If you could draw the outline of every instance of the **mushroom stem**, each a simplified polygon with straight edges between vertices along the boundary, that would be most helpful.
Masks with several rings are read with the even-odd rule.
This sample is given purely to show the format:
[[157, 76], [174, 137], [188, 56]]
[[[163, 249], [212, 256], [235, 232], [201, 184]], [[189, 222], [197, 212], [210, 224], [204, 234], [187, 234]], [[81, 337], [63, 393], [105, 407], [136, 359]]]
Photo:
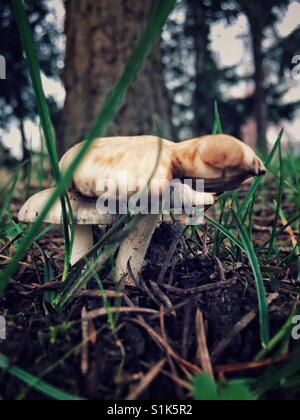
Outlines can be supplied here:
[[81, 259], [92, 249], [93, 245], [93, 231], [91, 225], [74, 225], [74, 240], [73, 247], [70, 260], [71, 266], [73, 266]]
[[148, 249], [153, 235], [156, 228], [161, 219], [161, 215], [144, 215], [140, 221], [135, 226], [121, 245], [116, 262], [116, 277], [118, 281], [125, 279], [125, 284], [131, 286], [135, 284], [132, 277], [128, 272], [128, 263], [130, 263], [131, 270], [134, 277], [136, 278], [140, 272]]

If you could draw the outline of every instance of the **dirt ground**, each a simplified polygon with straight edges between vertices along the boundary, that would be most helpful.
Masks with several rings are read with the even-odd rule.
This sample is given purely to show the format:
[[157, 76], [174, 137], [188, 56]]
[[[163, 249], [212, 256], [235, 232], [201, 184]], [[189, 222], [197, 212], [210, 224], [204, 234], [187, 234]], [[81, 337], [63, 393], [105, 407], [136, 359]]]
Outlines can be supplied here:
[[[61, 313], [52, 313], [46, 298], [59, 284], [43, 285], [38, 275], [39, 261], [37, 249], [27, 256], [28, 266], [24, 265], [9, 286], [4, 299], [0, 301], [1, 312], [8, 316], [8, 338], [1, 345], [1, 351], [10, 358], [10, 362], [68, 392], [90, 399], [149, 399], [158, 400], [187, 399], [191, 398], [190, 378], [203, 368], [203, 331], [216, 377], [222, 379], [226, 377], [257, 376], [262, 369], [250, 369], [247, 365], [260, 349], [256, 290], [252, 272], [246, 257], [242, 256], [238, 264], [228, 257], [218, 259], [210, 255], [211, 243], [201, 236], [198, 244], [182, 239], [178, 225], [163, 224], [155, 233], [147, 258], [147, 264], [135, 287], [126, 288], [122, 286], [117, 295], [114, 280], [108, 276], [103, 284], [111, 306], [124, 308], [117, 318], [116, 327], [112, 332], [106, 317], [96, 311], [103, 307], [103, 298], [98, 295], [96, 281], [90, 281], [87, 291], [83, 292]], [[270, 315], [272, 332], [276, 332], [290, 314], [294, 296], [298, 293], [293, 280], [295, 266], [281, 267], [262, 267], [264, 273], [273, 272], [281, 283], [276, 289], [269, 281], [266, 287], [270, 298]], [[42, 397], [5, 373], [0, 372], [0, 398], [5, 399], [14, 399], [18, 397], [29, 399]], [[38, 244], [57, 256], [63, 256], [63, 244], [59, 232], [45, 237]], [[233, 373], [228, 376], [223, 365], [233, 367]], [[54, 263], [59, 275], [61, 259], [57, 258]], [[89, 320], [82, 320], [82, 312], [92, 314]], [[264, 234], [257, 226], [259, 239], [263, 239]], [[235, 365], [243, 363], [242, 367], [235, 369]]]

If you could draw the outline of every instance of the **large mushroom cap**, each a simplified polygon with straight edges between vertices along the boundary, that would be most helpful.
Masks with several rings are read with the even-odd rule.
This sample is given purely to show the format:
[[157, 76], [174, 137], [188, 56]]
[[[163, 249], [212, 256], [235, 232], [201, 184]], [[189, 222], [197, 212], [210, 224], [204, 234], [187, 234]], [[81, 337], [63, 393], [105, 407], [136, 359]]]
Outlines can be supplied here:
[[[72, 191], [68, 193], [73, 213], [75, 223], [79, 225], [108, 225], [113, 223], [115, 219], [113, 216], [100, 214], [98, 213], [95, 199], [84, 197], [76, 192]], [[33, 223], [44, 208], [55, 189], [48, 189], [38, 193], [29, 198], [19, 211], [18, 218], [21, 223]], [[60, 200], [57, 200], [44, 220], [44, 223], [55, 224], [61, 224], [62, 220], [62, 213]]]
[[[201, 137], [179, 143], [174, 143], [167, 140], [151, 136], [123, 137], [100, 138], [96, 140], [73, 176], [73, 187], [86, 197], [98, 197], [110, 191], [121, 199], [130, 199], [135, 193], [144, 189], [152, 179], [150, 191], [153, 196], [161, 197], [163, 191], [168, 187], [170, 182], [177, 178], [182, 180], [187, 178], [204, 179], [207, 191], [223, 191], [238, 188], [244, 180], [250, 177], [265, 174], [265, 168], [263, 163], [251, 148], [234, 137], [222, 134]], [[61, 168], [63, 172], [68, 168], [80, 149], [81, 143], [70, 149], [63, 157], [61, 161]]]
[[[122, 193], [126, 193], [128, 198], [145, 187], [152, 178], [158, 181], [157, 190], [159, 195], [167, 183], [172, 180], [172, 147], [173, 143], [153, 136], [139, 136], [137, 137], [122, 137], [102, 138], [96, 139], [94, 143], [76, 171], [73, 177], [73, 185], [82, 195], [90, 197], [98, 197], [114, 187], [120, 198], [122, 198]], [[79, 151], [81, 144], [78, 144], [69, 150], [63, 157], [60, 163], [61, 169], [64, 173]]]

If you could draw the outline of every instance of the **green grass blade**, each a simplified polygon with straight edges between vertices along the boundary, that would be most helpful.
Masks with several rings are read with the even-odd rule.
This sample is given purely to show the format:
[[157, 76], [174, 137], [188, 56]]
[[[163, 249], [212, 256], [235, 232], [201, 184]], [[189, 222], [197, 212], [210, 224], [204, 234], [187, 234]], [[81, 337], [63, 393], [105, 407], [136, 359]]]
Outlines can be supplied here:
[[[238, 215], [244, 219], [246, 217], [245, 213], [249, 207], [249, 206], [259, 187], [263, 179], [264, 178], [258, 177], [254, 180], [254, 181], [246, 196], [241, 205], [239, 210]], [[265, 165], [268, 169], [268, 167], [271, 163], [277, 151], [282, 139], [284, 133], [284, 129], [282, 129], [271, 152], [270, 153], [265, 162]]]
[[56, 308], [62, 309], [73, 296], [83, 287], [85, 287], [88, 281], [93, 275], [95, 272], [99, 272], [104, 268], [111, 257], [116, 252], [118, 247], [116, 245], [112, 245], [107, 247], [98, 255], [89, 262], [81, 275], [77, 276], [76, 280], [72, 284], [68, 279], [65, 284], [67, 285], [63, 290], [56, 298], [54, 304]]
[[300, 315], [300, 308], [296, 308], [292, 313], [288, 320], [276, 334], [267, 344], [264, 349], [261, 350], [257, 355], [254, 360], [257, 361], [262, 360], [270, 354], [282, 341], [286, 339], [290, 339], [292, 334], [292, 330], [294, 326], [292, 322], [295, 315]]
[[283, 192], [284, 182], [283, 184], [284, 179], [283, 162], [282, 151], [281, 142], [279, 142], [278, 150], [279, 150], [280, 173], [279, 184], [278, 186], [277, 199], [275, 203], [276, 209], [272, 232], [270, 241], [269, 252], [269, 256], [271, 255], [273, 250], [275, 241], [276, 239], [276, 235], [278, 223], [280, 219], [280, 214], [282, 202], [284, 191]]
[[[300, 279], [300, 241], [299, 243], [300, 239], [298, 236], [298, 240], [296, 244], [294, 245], [292, 254], [294, 253], [297, 260], [298, 269], [298, 273], [297, 280], [299, 283]], [[280, 208], [279, 211], [279, 216], [283, 224], [286, 224], [287, 220], [287, 219], [283, 210], [283, 209]], [[275, 232], [275, 237], [277, 233], [278, 232]]]
[[239, 232], [241, 237], [242, 243], [247, 255], [252, 268], [256, 283], [257, 292], [258, 298], [259, 312], [260, 332], [261, 342], [264, 347], [269, 340], [270, 336], [269, 318], [268, 309], [267, 298], [259, 262], [257, 257], [255, 253], [253, 245], [245, 228], [241, 220], [232, 208], [232, 213]]
[[41, 74], [33, 38], [22, 0], [11, 0], [15, 11], [15, 15], [24, 51], [26, 56], [28, 68], [35, 93], [37, 106], [42, 126], [44, 133], [49, 155], [51, 160], [52, 168], [56, 179], [60, 178], [60, 175], [56, 145], [54, 134], [47, 104], [42, 84]]
[[103, 134], [108, 125], [114, 118], [121, 106], [125, 97], [127, 90], [134, 80], [150, 52], [152, 47], [157, 40], [166, 21], [170, 13], [176, 4], [176, 0], [164, 0], [163, 2], [159, 2], [153, 12], [143, 34], [122, 75], [105, 102], [104, 106], [99, 114], [93, 127], [72, 163], [64, 175], [58, 183], [57, 187], [44, 209], [40, 214], [35, 223], [31, 226], [17, 250], [14, 256], [13, 260], [0, 276], [0, 294], [4, 294], [3, 293], [9, 280], [17, 268], [19, 262], [32, 242], [32, 238], [35, 237], [49, 211], [59, 197], [66, 189], [72, 180], [75, 171], [92, 144], [95, 136]]
[[83, 398], [77, 397], [67, 393], [43, 381], [23, 370], [15, 366], [10, 366], [9, 359], [1, 353], [0, 355], [0, 369], [4, 370], [11, 375], [42, 394], [48, 398], [56, 400], [65, 401], [84, 400]]
[[97, 271], [95, 269], [92, 274], [94, 278], [98, 285], [99, 289], [102, 293], [104, 305], [105, 310], [106, 308], [108, 319], [109, 325], [112, 331], [115, 331], [116, 327], [116, 323], [113, 312], [112, 313], [112, 308], [108, 299], [105, 294], [105, 290], [101, 279]]
[[300, 353], [299, 348], [294, 354], [292, 360], [286, 363], [280, 368], [274, 368], [267, 370], [267, 372], [258, 379], [253, 387], [255, 392], [259, 397], [263, 396], [267, 392], [273, 389], [281, 389], [284, 385], [288, 385], [295, 374], [299, 374], [300, 370]]
[[218, 104], [216, 101], [214, 107], [215, 115], [215, 119], [213, 129], [213, 134], [222, 134], [223, 132], [221, 120], [219, 111]]
[[237, 246], [244, 252], [246, 253], [246, 249], [243, 245], [241, 241], [232, 234], [227, 228], [223, 226], [219, 223], [215, 221], [207, 216], [205, 216], [206, 220], [211, 224], [226, 237]]
[[[56, 182], [59, 182], [61, 176], [59, 166], [59, 162], [54, 133], [46, 99], [42, 84], [41, 73], [37, 55], [31, 30], [22, 0], [12, 0], [16, 19], [21, 39], [27, 62], [27, 64], [33, 87], [35, 95], [37, 107], [44, 135], [52, 169]], [[65, 268], [64, 277], [66, 276], [69, 266], [69, 262], [71, 253], [72, 241], [70, 238], [69, 229], [69, 222], [72, 218], [71, 206], [68, 203], [69, 212], [71, 219], [69, 218], [66, 201], [64, 197], [65, 191], [61, 190], [61, 199], [63, 223], [65, 240]]]
[[[115, 253], [119, 247], [121, 241], [125, 239], [127, 235], [133, 228], [140, 218], [142, 216], [138, 215], [129, 220], [127, 215], [125, 215], [115, 223], [112, 227], [101, 239], [86, 256], [83, 260], [78, 262], [72, 269], [69, 276], [55, 302], [55, 306], [59, 309], [62, 309], [74, 296], [78, 290], [84, 286], [88, 280], [106, 264]], [[82, 269], [85, 264], [85, 261], [89, 261], [88, 262], [83, 273], [81, 274]], [[121, 227], [123, 223], [127, 223], [126, 227], [122, 229]]]
[[[288, 227], [290, 227], [294, 223], [300, 220], [300, 214], [298, 214], [293, 218], [292, 218], [289, 222], [279, 229], [276, 233], [276, 237], [280, 235], [286, 231]], [[265, 248], [269, 245], [271, 238], [270, 238], [262, 245], [261, 245], [260, 249], [264, 249]]]

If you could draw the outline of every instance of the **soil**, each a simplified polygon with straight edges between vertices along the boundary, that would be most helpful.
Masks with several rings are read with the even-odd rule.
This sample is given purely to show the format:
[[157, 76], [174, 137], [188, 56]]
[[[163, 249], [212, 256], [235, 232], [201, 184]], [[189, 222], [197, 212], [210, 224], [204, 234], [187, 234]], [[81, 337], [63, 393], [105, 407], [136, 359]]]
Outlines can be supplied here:
[[[90, 281], [87, 291], [77, 298], [61, 313], [54, 312], [47, 301], [50, 291], [42, 285], [42, 260], [37, 248], [27, 256], [28, 267], [21, 267], [18, 273], [10, 283], [4, 298], [0, 302], [0, 313], [6, 315], [8, 322], [7, 340], [0, 344], [1, 352], [9, 357], [11, 363], [65, 391], [88, 399], [109, 400], [132, 398], [137, 399], [168, 400], [191, 398], [190, 377], [202, 369], [199, 323], [199, 310], [203, 315], [207, 344], [212, 364], [217, 377], [223, 378], [221, 366], [230, 366], [251, 361], [260, 349], [258, 318], [248, 322], [239, 330], [235, 330], [238, 322], [252, 313], [257, 314], [257, 296], [252, 272], [246, 257], [241, 256], [237, 264], [231, 257], [219, 255], [219, 260], [211, 255], [211, 243], [201, 236], [198, 243], [182, 239], [178, 225], [163, 224], [155, 233], [141, 278], [136, 280], [136, 287], [121, 287], [122, 299], [108, 298], [111, 306], [130, 308], [134, 310], [154, 310], [150, 313], [142, 312], [124, 312], [118, 315], [116, 330], [111, 329], [106, 317], [97, 317], [88, 321], [82, 321], [82, 310], [89, 312], [103, 307], [103, 298], [92, 294], [97, 288], [95, 281]], [[275, 333], [286, 320], [291, 312], [296, 289], [293, 279], [295, 268], [291, 265], [280, 268], [264, 267], [264, 272], [275, 270], [277, 279], [281, 281], [275, 290], [270, 281], [266, 282], [268, 294], [278, 293], [270, 307], [271, 330]], [[27, 399], [44, 399], [42, 395], [28, 388], [8, 374], [0, 371], [0, 398], [5, 400], [19, 397]], [[57, 274], [61, 273], [63, 244], [59, 233], [50, 233], [38, 243], [49, 254], [54, 255], [53, 264]], [[110, 275], [103, 282], [104, 290], [115, 292], [116, 287]], [[236, 374], [239, 378], [244, 374], [257, 376], [262, 370], [238, 370]], [[82, 340], [82, 332], [87, 330], [88, 345]], [[256, 239], [263, 241], [265, 233], [259, 232]], [[60, 286], [57, 282], [50, 286], [52, 290]], [[225, 346], [224, 339], [229, 337]]]

